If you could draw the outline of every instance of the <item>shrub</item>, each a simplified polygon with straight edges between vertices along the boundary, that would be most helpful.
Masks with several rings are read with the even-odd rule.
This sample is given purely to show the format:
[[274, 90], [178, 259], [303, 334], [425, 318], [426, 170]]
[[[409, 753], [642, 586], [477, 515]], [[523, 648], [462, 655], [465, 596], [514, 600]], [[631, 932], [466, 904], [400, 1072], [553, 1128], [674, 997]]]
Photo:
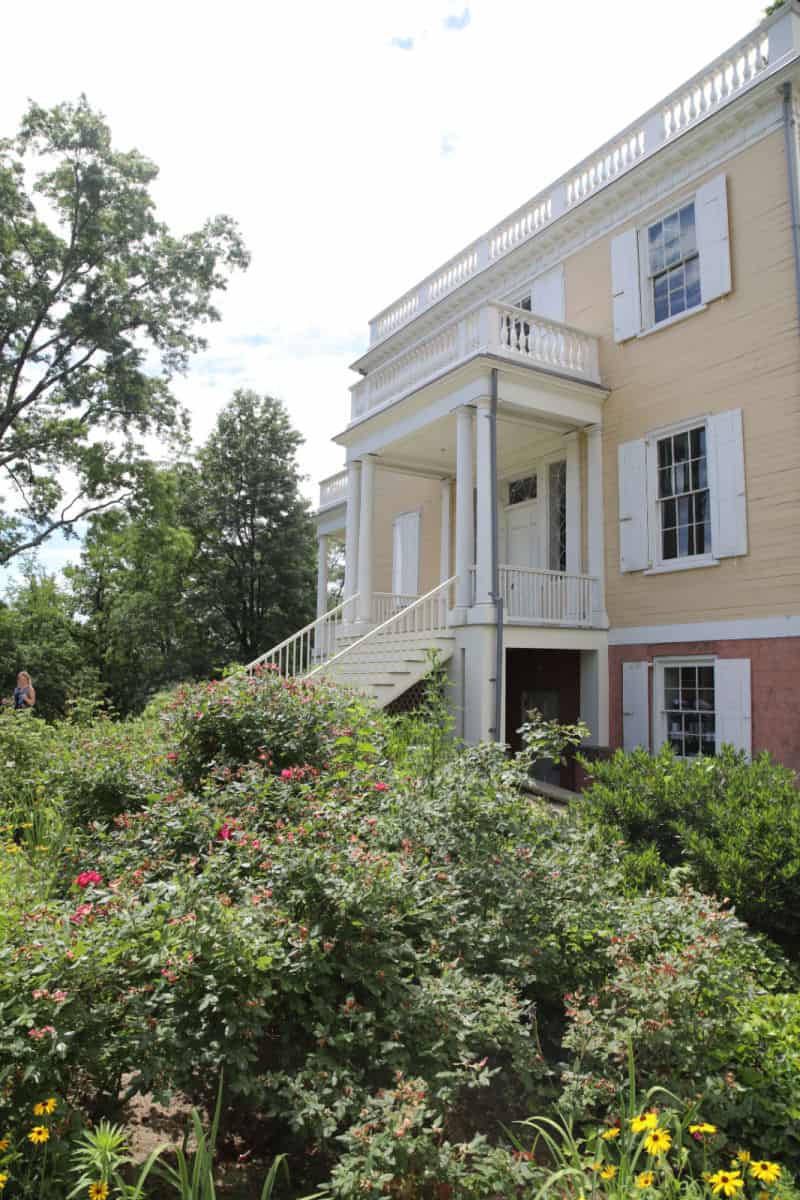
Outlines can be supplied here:
[[652, 758], [641, 750], [628, 755], [618, 752], [609, 760], [583, 764], [593, 777], [592, 787], [573, 807], [573, 815], [582, 827], [596, 825], [604, 838], [622, 838], [636, 858], [627, 871], [630, 885], [663, 884], [666, 868], [686, 864], [700, 889], [729, 899], [746, 922], [791, 946], [800, 927], [800, 799], [793, 772], [772, 762], [765, 752], [749, 763], [743, 754], [726, 747], [717, 758], [675, 759], [668, 747]]

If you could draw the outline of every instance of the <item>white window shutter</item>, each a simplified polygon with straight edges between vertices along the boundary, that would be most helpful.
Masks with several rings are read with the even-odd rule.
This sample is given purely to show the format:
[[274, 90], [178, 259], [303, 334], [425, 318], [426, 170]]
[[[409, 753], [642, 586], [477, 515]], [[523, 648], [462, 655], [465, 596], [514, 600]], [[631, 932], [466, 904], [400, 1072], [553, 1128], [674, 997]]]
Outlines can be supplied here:
[[707, 303], [731, 291], [731, 270], [728, 213], [725, 174], [720, 174], [697, 190], [695, 201], [696, 232], [700, 267], [701, 298], [703, 303]]
[[726, 659], [716, 658], [715, 664], [716, 749], [727, 743], [751, 756], [752, 748], [751, 723], [751, 664], [749, 659]]
[[646, 662], [624, 662], [622, 668], [623, 746], [627, 753], [639, 747], [650, 750], [649, 723], [649, 666]]
[[711, 531], [712, 554], [719, 558], [746, 554], [748, 549], [742, 416], [742, 410], [736, 409], [708, 417], [708, 459], [710, 467]]
[[393, 527], [393, 554], [392, 589], [395, 594], [408, 595], [417, 595], [419, 580], [419, 557], [420, 541], [419, 537], [420, 515], [417, 511], [400, 515], [395, 519]]
[[640, 281], [637, 232], [634, 228], [612, 239], [611, 247], [611, 260], [614, 330], [615, 341], [620, 342], [639, 334], [641, 327]]
[[563, 323], [565, 319], [564, 264], [559, 265], [535, 279], [532, 288], [532, 311], [537, 315]]
[[642, 570], [649, 566], [647, 510], [646, 463], [646, 445], [644, 439], [621, 444], [618, 448], [619, 530], [620, 552], [620, 572], [626, 572]]

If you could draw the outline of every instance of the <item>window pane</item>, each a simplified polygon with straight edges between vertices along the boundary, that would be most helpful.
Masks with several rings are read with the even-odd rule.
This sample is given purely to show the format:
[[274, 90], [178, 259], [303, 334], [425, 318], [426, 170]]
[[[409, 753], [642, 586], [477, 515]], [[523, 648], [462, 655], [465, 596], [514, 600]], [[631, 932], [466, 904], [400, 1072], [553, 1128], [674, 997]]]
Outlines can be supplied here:
[[695, 307], [701, 303], [700, 271], [699, 266], [699, 258], [695, 257], [686, 262], [685, 269], [686, 301], [688, 307]]
[[654, 299], [655, 317], [656, 321], [664, 320], [669, 314], [667, 276], [662, 275], [654, 280]]
[[698, 668], [698, 686], [705, 689], [712, 689], [713, 696], [714, 678], [714, 668], [710, 666], [702, 666]]
[[705, 439], [706, 431], [704, 426], [691, 430], [690, 437], [691, 458], [697, 458], [705, 455], [706, 449], [706, 443]]
[[671, 496], [673, 490], [672, 479], [672, 469], [668, 467], [659, 470], [659, 497]]
[[680, 672], [678, 667], [666, 667], [664, 673], [665, 687], [668, 689], [677, 690], [680, 686]]
[[509, 485], [509, 504], [511, 505], [525, 502], [537, 498], [537, 476], [534, 474], [521, 479], [512, 481]]
[[566, 571], [566, 460], [549, 464], [549, 566], [551, 570]]
[[674, 478], [675, 494], [681, 494], [689, 491], [690, 469], [688, 463], [677, 463], [674, 469]]
[[678, 557], [677, 546], [677, 533], [675, 529], [665, 529], [663, 533], [663, 540], [662, 557], [666, 560]]
[[673, 528], [676, 524], [676, 501], [672, 500], [666, 500], [662, 506], [662, 528]]
[[669, 266], [680, 261], [681, 257], [680, 228], [679, 217], [677, 213], [673, 213], [663, 221], [664, 233], [665, 265]]
[[690, 204], [681, 209], [679, 216], [680, 220], [681, 244], [682, 253], [685, 258], [693, 254], [696, 248], [694, 204]]
[[691, 479], [691, 485], [693, 490], [705, 489], [707, 485], [707, 469], [705, 457], [692, 462]]
[[672, 438], [664, 438], [658, 441], [658, 455], [659, 467], [664, 467], [669, 466], [672, 462]]
[[697, 757], [700, 752], [700, 743], [699, 736], [687, 734], [684, 740], [684, 757]]
[[691, 497], [687, 496], [682, 496], [677, 502], [677, 524], [680, 526], [689, 526], [691, 519]]
[[674, 457], [676, 462], [686, 461], [690, 457], [689, 452], [689, 434], [685, 432], [677, 435], [673, 438], [674, 452]]
[[662, 224], [659, 222], [649, 228], [648, 235], [650, 273], [653, 274], [664, 269], [664, 258], [662, 232]]
[[686, 557], [690, 555], [689, 540], [689, 530], [687, 526], [679, 526], [677, 533], [677, 557]]

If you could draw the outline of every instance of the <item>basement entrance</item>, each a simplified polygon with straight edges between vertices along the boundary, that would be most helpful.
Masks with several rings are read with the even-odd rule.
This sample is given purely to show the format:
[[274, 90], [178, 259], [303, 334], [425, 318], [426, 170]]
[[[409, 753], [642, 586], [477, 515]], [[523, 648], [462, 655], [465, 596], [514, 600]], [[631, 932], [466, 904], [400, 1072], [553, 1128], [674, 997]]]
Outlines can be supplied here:
[[[522, 739], [517, 731], [528, 719], [529, 710], [537, 708], [547, 720], [555, 720], [563, 724], [573, 724], [578, 721], [580, 708], [580, 651], [570, 650], [509, 649], [506, 653], [506, 724], [505, 739], [515, 753], [522, 749]], [[549, 760], [539, 762], [534, 771], [535, 778], [570, 790], [574, 785], [574, 765], [570, 762], [559, 768]]]

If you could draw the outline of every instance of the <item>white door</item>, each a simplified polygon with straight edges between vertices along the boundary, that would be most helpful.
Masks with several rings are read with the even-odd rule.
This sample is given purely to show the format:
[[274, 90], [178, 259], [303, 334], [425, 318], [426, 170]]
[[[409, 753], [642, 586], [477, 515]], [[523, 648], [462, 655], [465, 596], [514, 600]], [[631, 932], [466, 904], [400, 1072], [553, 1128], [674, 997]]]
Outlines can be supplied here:
[[523, 567], [535, 567], [538, 563], [538, 501], [533, 501], [506, 507], [506, 553], [505, 564]]
[[420, 512], [411, 512], [399, 515], [393, 522], [393, 550], [392, 589], [393, 593], [408, 596], [417, 596], [419, 584], [419, 566], [420, 540], [419, 536]]

